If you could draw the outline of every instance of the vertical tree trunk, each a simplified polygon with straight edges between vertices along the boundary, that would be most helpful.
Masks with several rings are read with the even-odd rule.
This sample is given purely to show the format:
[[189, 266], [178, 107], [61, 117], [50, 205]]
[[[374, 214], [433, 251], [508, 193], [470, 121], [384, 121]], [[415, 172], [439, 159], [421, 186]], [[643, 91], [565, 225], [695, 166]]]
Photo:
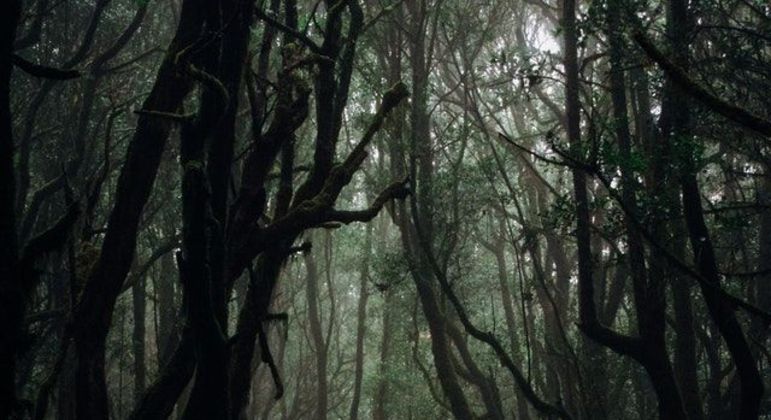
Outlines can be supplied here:
[[155, 278], [154, 286], [157, 290], [158, 301], [156, 305], [158, 312], [158, 325], [156, 349], [158, 356], [158, 369], [160, 372], [169, 361], [178, 343], [177, 337], [180, 332], [181, 325], [176, 322], [177, 314], [175, 303], [175, 292], [172, 279], [175, 277], [173, 259], [173, 255], [170, 253], [161, 257], [160, 268], [161, 275]]
[[319, 279], [318, 270], [314, 256], [309, 252], [305, 257], [306, 271], [306, 297], [308, 309], [309, 328], [314, 350], [316, 374], [316, 388], [315, 411], [314, 418], [322, 420], [327, 418], [328, 408], [327, 346], [325, 340], [319, 306], [319, 292], [318, 285]]
[[[756, 264], [756, 270], [762, 274], [756, 281], [754, 291], [754, 304], [760, 308], [771, 308], [771, 171], [771, 165], [766, 165], [766, 174], [761, 182], [757, 193], [760, 203], [766, 206], [760, 216], [760, 229], [758, 233], [759, 252]], [[748, 334], [753, 337], [756, 343], [765, 343], [768, 336], [768, 327], [763, 321], [758, 318], [754, 318], [751, 324]], [[759, 352], [758, 348], [755, 353]]]
[[[230, 371], [229, 384], [231, 403], [231, 416], [235, 419], [239, 418], [248, 401], [249, 389], [249, 384], [252, 377], [252, 362], [255, 351], [255, 341], [260, 329], [266, 320], [267, 312], [273, 293], [274, 288], [278, 280], [284, 258], [281, 254], [285, 251], [285, 245], [279, 245], [277, 252], [265, 252], [257, 260], [254, 272], [254, 278], [250, 280], [243, 307], [239, 313], [234, 342], [231, 346], [229, 366]], [[265, 355], [261, 355], [259, 362], [262, 362]]]
[[[683, 399], [685, 410], [691, 420], [698, 420], [704, 417], [697, 376], [696, 343], [691, 296], [691, 286], [689, 280], [675, 272], [673, 267], [656, 250], [651, 276], [666, 276], [672, 278], [671, 282], [676, 336], [675, 341], [674, 366]], [[665, 87], [665, 96], [663, 100], [661, 120], [662, 124], [658, 149], [656, 154], [660, 163], [655, 176], [657, 186], [651, 189], [653, 195], [660, 188], [671, 191], [665, 204], [671, 208], [673, 212], [679, 212], [678, 198], [675, 193], [676, 183], [668, 181], [672, 178], [667, 172], [671, 163], [670, 150], [676, 142], [684, 140], [689, 132], [689, 112], [686, 98], [669, 82]], [[688, 27], [686, 22], [674, 22], [673, 8], [678, 8], [676, 1], [671, 1], [668, 13], [668, 32], [672, 37], [672, 41], [678, 44], [674, 49], [679, 64], [687, 64], [688, 46], [683, 37]], [[654, 228], [658, 241], [669, 241], [674, 245], [669, 249], [678, 257], [683, 258], [686, 236], [682, 224], [677, 221], [669, 224], [668, 233], [666, 225]], [[667, 217], [663, 213], [659, 217]]]
[[10, 105], [10, 81], [12, 70], [11, 58], [22, 1], [12, 0], [6, 4], [0, 18], [0, 244], [0, 317], [5, 324], [0, 333], [0, 418], [8, 418], [15, 409], [17, 403], [15, 386], [16, 358], [21, 334], [24, 306], [21, 280], [19, 276], [16, 225], [14, 205], [16, 191], [14, 171], [14, 144], [12, 130], [12, 119]]
[[199, 123], [211, 123], [203, 119], [193, 123], [184, 124], [181, 133], [181, 163], [183, 168], [182, 191], [183, 213], [183, 234], [182, 251], [178, 255], [180, 281], [186, 290], [187, 299], [185, 305], [195, 344], [196, 372], [190, 398], [184, 412], [183, 419], [227, 419], [228, 404], [226, 356], [227, 352], [225, 333], [217, 315], [213, 283], [222, 279], [213, 277], [210, 261], [212, 257], [212, 238], [218, 236], [211, 224], [210, 194], [204, 166], [204, 144], [206, 131]]
[[[380, 345], [378, 365], [379, 379], [373, 395], [373, 420], [388, 420], [389, 392], [389, 381], [386, 374], [390, 361], [392, 336], [394, 332], [393, 317], [395, 298], [394, 292], [391, 288], [387, 288], [383, 291], [384, 301], [382, 313], [383, 327]], [[393, 85], [402, 79], [402, 34], [395, 21], [389, 21], [386, 30], [386, 41], [379, 55], [384, 60], [383, 67], [388, 69], [388, 85]], [[391, 176], [402, 177], [406, 176], [403, 159], [404, 113], [397, 109], [389, 124], [389, 133], [387, 146], [390, 163]], [[396, 223], [403, 208], [394, 207], [390, 211], [392, 220]], [[393, 12], [393, 19], [399, 19], [403, 14], [403, 9], [399, 8]]]
[[386, 407], [388, 403], [389, 383], [386, 374], [390, 360], [390, 355], [391, 339], [393, 328], [392, 316], [394, 297], [393, 293], [388, 289], [384, 290], [385, 297], [383, 307], [383, 326], [380, 346], [378, 370], [379, 374], [379, 379], [374, 393], [373, 402], [373, 420], [385, 420], [389, 418]]
[[133, 325], [132, 338], [134, 362], [134, 400], [138, 402], [143, 394], [146, 384], [145, 336], [146, 332], [145, 323], [146, 309], [145, 282], [144, 275], [132, 288]]
[[358, 420], [358, 415], [362, 389], [364, 357], [365, 355], [364, 346], [364, 342], [366, 331], [366, 316], [367, 304], [370, 292], [368, 290], [370, 257], [372, 244], [372, 225], [367, 223], [365, 241], [360, 271], [360, 277], [359, 300], [357, 311], [357, 322], [356, 351], [354, 359], [354, 386], [349, 418], [352, 420]]
[[425, 317], [428, 323], [431, 340], [431, 346], [436, 372], [444, 394], [450, 405], [453, 415], [458, 419], [469, 419], [474, 417], [469, 406], [462, 388], [455, 373], [451, 357], [452, 355], [450, 345], [448, 341], [444, 315], [440, 309], [434, 289], [423, 275], [425, 273], [415, 273], [413, 276]]
[[445, 324], [446, 320], [438, 300], [434, 286], [435, 280], [414, 234], [415, 227], [411, 223], [420, 224], [423, 233], [428, 240], [433, 240], [432, 201], [433, 151], [428, 110], [428, 63], [425, 42], [429, 18], [425, 0], [407, 4], [410, 12], [409, 53], [412, 84], [410, 116], [410, 143], [411, 147], [409, 171], [416, 190], [415, 198], [420, 215], [413, 214], [412, 221], [404, 205], [400, 217], [405, 218], [399, 222], [405, 250], [416, 262], [416, 267], [412, 270], [412, 274], [431, 336], [431, 346], [435, 366], [442, 390], [449, 403], [455, 417], [460, 419], [473, 418], [472, 413], [462, 388], [455, 373]]
[[[501, 298], [511, 351], [517, 361], [521, 360], [521, 352], [519, 348], [519, 343], [517, 339], [518, 327], [515, 321], [516, 320], [515, 311], [513, 305], [513, 298], [509, 283], [509, 279], [503, 238], [504, 230], [503, 222], [501, 222], [501, 232], [491, 250], [495, 255], [498, 272], [498, 281], [501, 292]], [[530, 418], [528, 406], [528, 402], [522, 394], [520, 389], [517, 386], [516, 394], [517, 396], [516, 407], [517, 419], [526, 420]]]

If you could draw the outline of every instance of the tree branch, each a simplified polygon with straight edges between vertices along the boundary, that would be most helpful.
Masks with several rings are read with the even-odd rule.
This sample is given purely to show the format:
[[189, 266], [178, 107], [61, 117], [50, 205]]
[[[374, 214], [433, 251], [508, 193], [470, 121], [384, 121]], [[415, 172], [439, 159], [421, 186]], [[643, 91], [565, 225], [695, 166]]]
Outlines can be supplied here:
[[382, 209], [387, 202], [393, 199], [404, 199], [410, 194], [409, 183], [409, 178], [404, 179], [393, 183], [384, 189], [377, 197], [370, 207], [360, 210], [331, 210], [327, 215], [327, 222], [340, 222], [345, 224], [349, 224], [353, 222], [367, 222], [373, 219]]
[[54, 68], [33, 63], [16, 54], [12, 54], [12, 60], [13, 64], [25, 72], [35, 77], [54, 80], [67, 80], [81, 77], [80, 71], [75, 70], [67, 70]]
[[53, 251], [61, 247], [67, 239], [70, 230], [80, 214], [80, 209], [77, 203], [72, 203], [63, 216], [58, 220], [47, 230], [31, 239], [24, 248], [21, 259], [22, 266], [33, 262], [42, 255]]
[[657, 63], [670, 79], [686, 93], [714, 112], [745, 127], [762, 134], [767, 137], [771, 137], [771, 122], [753, 114], [749, 111], [729, 103], [713, 95], [698, 84], [682, 69], [667, 58], [663, 53], [659, 51], [647, 37], [639, 31], [632, 36], [638, 44], [653, 61]]
[[257, 18], [287, 34], [294, 38], [307, 47], [316, 54], [323, 56], [324, 54], [322, 48], [304, 34], [285, 25], [267, 14], [258, 8], [255, 8], [255, 15]]

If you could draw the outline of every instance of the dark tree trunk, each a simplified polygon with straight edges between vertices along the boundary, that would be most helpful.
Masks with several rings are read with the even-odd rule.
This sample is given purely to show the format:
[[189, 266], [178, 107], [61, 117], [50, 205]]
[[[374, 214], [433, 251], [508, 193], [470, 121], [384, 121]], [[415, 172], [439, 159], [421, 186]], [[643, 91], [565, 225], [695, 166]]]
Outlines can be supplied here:
[[18, 264], [19, 251], [17, 245], [15, 202], [16, 189], [14, 171], [14, 143], [12, 131], [12, 119], [10, 105], [10, 81], [12, 70], [11, 58], [22, 1], [11, 0], [5, 6], [0, 14], [0, 244], [0, 318], [5, 324], [0, 333], [0, 418], [8, 418], [15, 409], [17, 403], [15, 385], [16, 359], [21, 338], [24, 307], [23, 291]]
[[431, 338], [431, 348], [437, 375], [444, 394], [450, 405], [453, 414], [456, 419], [470, 419], [474, 417], [466, 399], [465, 394], [457, 378], [452, 361], [452, 355], [449, 341], [448, 341], [444, 315], [439, 306], [435, 292], [429, 283], [430, 276], [424, 277], [426, 273], [414, 273], [413, 276], [426, 320], [428, 324]]
[[[76, 401], [78, 417], [97, 420], [109, 418], [105, 377], [105, 341], [110, 325], [114, 306], [134, 257], [139, 219], [150, 194], [171, 125], [155, 116], [141, 116], [127, 154], [118, 182], [114, 203], [98, 261], [89, 276], [73, 317], [75, 348], [77, 353], [76, 382]], [[159, 70], [154, 87], [142, 106], [144, 111], [175, 112], [189, 92], [191, 84], [181, 73], [177, 67], [177, 53], [191, 44], [199, 37], [202, 22], [200, 0], [186, 0], [183, 5], [182, 13], [175, 37]]]
[[[675, 272], [675, 268], [668, 264], [659, 251], [654, 251], [652, 276], [665, 276], [672, 279], [671, 283], [676, 334], [674, 358], [675, 371], [682, 395], [684, 406], [689, 419], [698, 420], [704, 417], [697, 377], [696, 343], [691, 296], [691, 287], [688, 279]], [[665, 87], [665, 96], [663, 100], [661, 120], [662, 124], [657, 153], [659, 163], [654, 176], [656, 180], [650, 194], [654, 194], [662, 188], [668, 191], [675, 191], [676, 185], [667, 171], [672, 162], [670, 154], [675, 141], [686, 137], [689, 132], [689, 110], [686, 98], [669, 83]], [[688, 46], [684, 39], [687, 23], [675, 21], [677, 13], [671, 10], [678, 8], [677, 1], [671, 1], [668, 16], [668, 29], [673, 42], [677, 44], [675, 49], [679, 64], [687, 64]], [[676, 221], [670, 224], [670, 228], [662, 227], [653, 228], [659, 242], [669, 241], [673, 244], [670, 252], [682, 259], [684, 252], [686, 234], [682, 223]], [[665, 204], [674, 212], [679, 212], [678, 196], [673, 192], [666, 195]], [[663, 218], [664, 214], [657, 215]]]
[[482, 372], [475, 361], [461, 332], [456, 326], [449, 324], [447, 327], [449, 337], [460, 356], [460, 360], [455, 363], [456, 369], [460, 374], [465, 375], [466, 379], [477, 387], [486, 410], [485, 417], [492, 420], [504, 420], [503, 410], [498, 389], [493, 379]]
[[[573, 168], [573, 186], [577, 217], [576, 233], [578, 250], [579, 314], [581, 330], [591, 338], [618, 353], [630, 356], [643, 365], [653, 383], [659, 402], [659, 415], [664, 419], [681, 419], [685, 417], [681, 399], [666, 352], [664, 314], [666, 309], [662, 279], [649, 279], [650, 284], [645, 280], [640, 240], [635, 238], [636, 229], [630, 231], [630, 252], [634, 251], [636, 260], [632, 264], [633, 283], [640, 338], [623, 336], [600, 324], [596, 307], [596, 298], [593, 274], [593, 258], [591, 246], [589, 199], [586, 183], [586, 174], [584, 168]], [[579, 89], [579, 73], [577, 52], [576, 2], [572, 0], [563, 0], [564, 59], [566, 75], [566, 108], [568, 140], [575, 156], [582, 161], [584, 154], [581, 139]], [[616, 118], [626, 119], [617, 106]], [[636, 241], [637, 250], [632, 250], [632, 241]], [[624, 201], [631, 200], [628, 195]], [[616, 103], [622, 98], [616, 97]]]
[[[684, 217], [696, 266], [703, 279], [699, 283], [703, 297], [710, 315], [725, 342], [736, 368], [741, 386], [740, 406], [736, 410], [741, 418], [757, 418], [764, 389], [763, 383], [747, 339], [736, 317], [735, 309], [722, 293], [720, 275], [710, 233], [706, 225], [701, 200], [701, 195], [694, 161], [697, 156], [686, 156], [681, 160], [679, 173]], [[677, 65], [687, 69], [689, 58], [689, 36], [691, 25], [688, 2], [684, 0], [670, 0], [668, 12], [668, 34], [674, 52]], [[689, 123], [688, 103], [687, 94], [670, 79], [668, 89], [668, 99], [671, 110], [671, 125], [672, 141], [685, 141]]]
[[[233, 419], [240, 419], [248, 401], [253, 369], [253, 357], [255, 353], [255, 341], [266, 320], [274, 289], [279, 277], [284, 259], [281, 255], [282, 251], [278, 249], [278, 253], [270, 252], [265, 253], [258, 257], [255, 269], [250, 274], [250, 278], [243, 307], [239, 314], [234, 341], [231, 347], [230, 356], [230, 368], [229, 384], [231, 403], [231, 415]], [[260, 358], [254, 362], [262, 363], [266, 357], [260, 349]]]
[[204, 167], [206, 126], [213, 122], [200, 113], [198, 122], [185, 124], [181, 131], [181, 163], [183, 168], [182, 191], [183, 234], [182, 251], [177, 255], [181, 284], [186, 290], [185, 308], [195, 344], [196, 372], [190, 397], [183, 415], [184, 419], [200, 419], [227, 418], [228, 407], [226, 330], [218, 317], [218, 302], [215, 296], [215, 282], [223, 282], [212, 271], [216, 263], [212, 263], [215, 238], [221, 237], [221, 233], [211, 220], [210, 193]]
[[167, 362], [163, 367], [158, 378], [146, 391], [137, 405], [129, 416], [130, 420], [160, 420], [168, 418], [172, 413], [181, 394], [192, 378], [195, 368], [195, 360], [193, 335], [189, 327], [185, 327], [181, 333], [181, 338], [175, 350], [169, 357]]

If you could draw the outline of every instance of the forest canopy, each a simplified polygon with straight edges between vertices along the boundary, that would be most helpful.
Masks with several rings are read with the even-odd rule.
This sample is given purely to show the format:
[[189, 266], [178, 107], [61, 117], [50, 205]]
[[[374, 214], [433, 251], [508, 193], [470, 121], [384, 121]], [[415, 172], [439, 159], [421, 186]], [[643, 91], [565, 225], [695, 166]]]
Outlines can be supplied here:
[[0, 8], [0, 335], [0, 419], [496, 419], [771, 419], [771, 341], [771, 3], [761, 0], [8, 0]]

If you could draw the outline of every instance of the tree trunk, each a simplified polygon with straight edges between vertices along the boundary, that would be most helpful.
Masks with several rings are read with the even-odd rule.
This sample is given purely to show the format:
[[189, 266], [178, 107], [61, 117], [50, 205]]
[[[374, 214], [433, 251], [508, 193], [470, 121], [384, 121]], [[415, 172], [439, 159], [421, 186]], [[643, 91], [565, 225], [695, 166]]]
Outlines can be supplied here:
[[187, 318], [192, 331], [195, 344], [196, 372], [190, 398], [184, 412], [183, 419], [198, 419], [227, 418], [228, 404], [226, 359], [227, 355], [226, 334], [218, 316], [214, 282], [223, 282], [221, 277], [215, 278], [212, 269], [212, 248], [216, 246], [211, 238], [216, 238], [221, 232], [213, 232], [210, 222], [211, 212], [207, 177], [203, 165], [205, 155], [204, 146], [206, 131], [199, 123], [206, 124], [212, 122], [204, 118], [194, 123], [184, 124], [181, 133], [181, 163], [183, 168], [182, 191], [183, 213], [183, 234], [182, 251], [177, 255], [181, 284], [186, 290], [187, 299], [185, 303]]
[[0, 243], [4, 244], [0, 248], [0, 317], [5, 324], [0, 333], [0, 418], [8, 418], [15, 411], [17, 403], [15, 384], [16, 360], [22, 329], [24, 303], [20, 274], [18, 268], [18, 256], [15, 209], [14, 209], [16, 189], [14, 171], [14, 145], [12, 129], [12, 119], [10, 105], [10, 81], [12, 70], [12, 62], [11, 58], [22, 1], [12, 0], [6, 6], [0, 18]]
[[143, 394], [146, 384], [145, 336], [146, 332], [145, 323], [146, 308], [145, 283], [144, 276], [132, 289], [133, 324], [132, 339], [134, 362], [134, 400], [138, 402]]
[[447, 337], [445, 318], [438, 304], [436, 294], [428, 281], [429, 277], [423, 277], [426, 273], [414, 273], [413, 276], [425, 317], [428, 323], [431, 340], [431, 346], [436, 372], [445, 397], [449, 402], [452, 412], [456, 419], [470, 419], [474, 417], [469, 406], [462, 388], [457, 379], [451, 357], [451, 351]]
[[[516, 361], [521, 360], [521, 354], [517, 337], [518, 331], [513, 303], [513, 298], [509, 284], [509, 279], [503, 237], [504, 229], [502, 221], [500, 237], [496, 239], [492, 251], [496, 259], [498, 274], [498, 281], [501, 292], [501, 298], [511, 351]], [[517, 395], [516, 408], [517, 418], [523, 420], [530, 419], [528, 403], [517, 386], [516, 395]]]
[[158, 311], [158, 325], [156, 349], [158, 356], [158, 371], [162, 370], [170, 360], [178, 343], [181, 325], [176, 321], [178, 313], [175, 303], [175, 294], [174, 285], [172, 280], [175, 276], [173, 258], [172, 252], [160, 258], [160, 275], [155, 278], [154, 286], [157, 291], [158, 301], [156, 307]]
[[[647, 284], [643, 275], [642, 250], [637, 246], [637, 269], [633, 268], [633, 283], [638, 322], [641, 338], [634, 338], [620, 335], [599, 323], [593, 275], [593, 258], [591, 246], [589, 199], [586, 183], [586, 174], [583, 168], [573, 167], [573, 186], [577, 217], [579, 305], [580, 328], [591, 338], [619, 353], [630, 356], [642, 364], [652, 381], [659, 401], [659, 415], [664, 419], [683, 419], [685, 415], [665, 348], [664, 319], [665, 303], [661, 279], [650, 279], [651, 284]], [[576, 2], [572, 0], [563, 0], [564, 61], [566, 76], [566, 108], [568, 140], [575, 157], [580, 160], [584, 159], [584, 146], [581, 142], [578, 53], [577, 48], [578, 35], [575, 16]], [[631, 229], [630, 233], [633, 240], [636, 231]]]
[[[240, 419], [243, 411], [247, 404], [253, 369], [253, 357], [255, 353], [255, 342], [262, 324], [266, 322], [267, 312], [273, 293], [274, 288], [279, 277], [284, 258], [272, 252], [268, 252], [261, 255], [257, 260], [254, 276], [249, 282], [243, 307], [239, 313], [234, 342], [231, 347], [230, 356], [230, 372], [229, 383], [231, 403], [231, 414], [234, 419]], [[262, 357], [257, 362], [261, 362], [265, 355], [259, 355]]]
[[314, 256], [309, 252], [305, 257], [305, 262], [307, 271], [306, 278], [306, 297], [308, 308], [309, 327], [312, 340], [315, 358], [316, 378], [316, 389], [315, 412], [314, 418], [322, 420], [327, 418], [328, 410], [328, 392], [327, 359], [328, 353], [326, 341], [324, 335], [319, 305], [319, 292], [318, 285], [319, 279], [318, 270]]
[[405, 206], [402, 204], [399, 217], [403, 218], [399, 223], [405, 252], [415, 259], [416, 265], [411, 271], [431, 337], [431, 347], [435, 366], [442, 390], [450, 405], [453, 415], [460, 420], [474, 417], [455, 373], [445, 324], [446, 320], [439, 304], [434, 285], [435, 280], [414, 234], [415, 228], [411, 223], [419, 223], [426, 238], [433, 238], [432, 204], [433, 152], [428, 111], [428, 63], [426, 55], [425, 36], [428, 23], [427, 4], [423, 1], [406, 4], [410, 12], [409, 53], [412, 84], [410, 115], [410, 136], [409, 174], [414, 181], [415, 193], [414, 198], [420, 213], [415, 220], [411, 220]]
[[386, 376], [390, 359], [390, 355], [391, 339], [393, 328], [392, 314], [393, 310], [394, 295], [388, 288], [384, 292], [385, 297], [383, 307], [383, 325], [379, 356], [379, 366], [378, 364], [379, 379], [374, 393], [373, 402], [373, 420], [386, 420], [389, 418], [387, 409], [389, 388], [389, 382]]
[[128, 418], [132, 420], [159, 420], [166, 419], [172, 414], [181, 394], [191, 381], [195, 368], [195, 359], [193, 337], [190, 327], [185, 327], [181, 333], [181, 337], [175, 351], [171, 355], [161, 371], [158, 378], [146, 391]]
[[[110, 325], [114, 306], [134, 257], [138, 225], [145, 204], [150, 194], [170, 128], [169, 123], [152, 116], [140, 116], [117, 185], [114, 204], [98, 261], [89, 276], [73, 318], [75, 347], [77, 353], [76, 380], [76, 401], [78, 417], [97, 420], [109, 418], [105, 377], [105, 341]], [[163, 112], [175, 112], [189, 92], [192, 83], [177, 69], [177, 54], [195, 41], [200, 33], [202, 21], [199, 0], [186, 0], [183, 4], [182, 13], [175, 37], [159, 70], [153, 89], [144, 103], [142, 109]]]
[[[740, 406], [738, 410], [740, 418], [754, 418], [758, 416], [764, 388], [763, 383], [748, 342], [737, 319], [733, 305], [722, 295], [720, 275], [710, 233], [706, 225], [701, 200], [701, 195], [694, 162], [695, 156], [686, 156], [679, 164], [683, 211], [696, 266], [703, 279], [699, 284], [710, 315], [726, 343], [727, 348], [736, 367], [741, 385]], [[682, 0], [670, 0], [669, 4], [667, 25], [668, 35], [672, 45], [677, 65], [687, 69], [689, 58], [689, 35], [691, 26], [688, 1]], [[670, 80], [667, 91], [669, 104], [671, 108], [671, 131], [673, 141], [686, 141], [689, 125], [688, 100], [686, 94]]]
[[357, 320], [356, 351], [354, 359], [354, 386], [349, 418], [352, 420], [357, 420], [359, 415], [359, 406], [361, 397], [362, 387], [364, 358], [365, 354], [364, 347], [364, 342], [366, 331], [366, 317], [367, 303], [370, 293], [368, 290], [370, 257], [372, 244], [372, 225], [367, 223], [365, 241], [360, 271], [360, 278], [359, 299], [357, 311]]
[[462, 364], [458, 360], [456, 363], [456, 371], [463, 372], [467, 380], [472, 383], [477, 387], [486, 410], [485, 417], [492, 420], [504, 420], [503, 410], [498, 389], [493, 379], [482, 372], [475, 361], [461, 332], [456, 326], [448, 323], [447, 330], [449, 337], [460, 356]]

